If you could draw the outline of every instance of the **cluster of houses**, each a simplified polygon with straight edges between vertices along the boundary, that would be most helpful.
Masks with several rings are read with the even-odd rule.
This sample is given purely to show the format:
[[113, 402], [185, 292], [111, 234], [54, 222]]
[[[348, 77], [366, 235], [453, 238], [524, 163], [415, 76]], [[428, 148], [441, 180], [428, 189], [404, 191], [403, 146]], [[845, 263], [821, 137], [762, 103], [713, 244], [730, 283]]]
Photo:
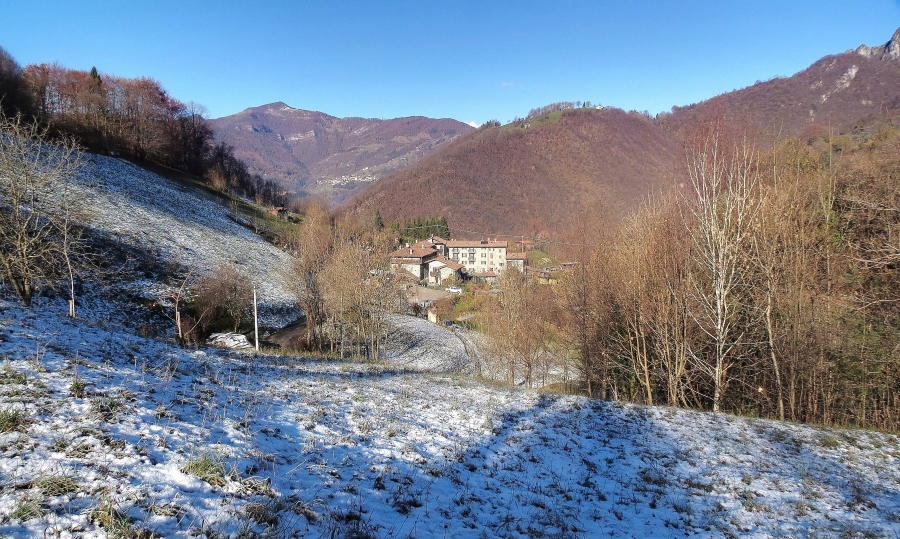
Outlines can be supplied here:
[[430, 285], [438, 286], [472, 279], [478, 282], [493, 284], [497, 277], [509, 268], [516, 268], [522, 271], [526, 270], [526, 252], [508, 252], [508, 242], [494, 239], [483, 239], [479, 241], [461, 240], [446, 240], [437, 236], [433, 236], [428, 239], [411, 244], [406, 244], [390, 254], [391, 269], [395, 272], [408, 275], [417, 281], [426, 281]]

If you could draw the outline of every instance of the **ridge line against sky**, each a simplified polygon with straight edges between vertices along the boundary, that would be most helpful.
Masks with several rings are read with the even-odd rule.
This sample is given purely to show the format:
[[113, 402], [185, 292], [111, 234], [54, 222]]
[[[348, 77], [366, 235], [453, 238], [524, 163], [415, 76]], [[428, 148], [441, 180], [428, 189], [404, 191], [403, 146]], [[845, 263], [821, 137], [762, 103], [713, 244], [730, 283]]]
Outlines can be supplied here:
[[148, 76], [158, 80], [176, 99], [204, 104], [212, 118], [234, 114], [247, 108], [280, 101], [296, 108], [320, 111], [338, 117], [392, 118], [418, 115], [480, 123], [492, 118], [507, 122], [535, 107], [558, 101], [585, 101], [655, 114], [778, 76], [791, 76], [822, 57], [862, 45], [883, 45], [900, 26], [900, 0], [872, 0], [867, 3], [825, 0], [735, 2], [706, 0], [632, 2], [626, 6], [600, 1], [516, 2], [509, 0], [490, 2], [460, 1], [444, 4], [408, 1], [362, 2], [322, 2], [262, 1], [251, 4], [203, 0], [141, 2], [29, 0], [0, 0], [5, 27], [0, 43], [21, 64], [60, 62], [63, 66], [129, 77]]

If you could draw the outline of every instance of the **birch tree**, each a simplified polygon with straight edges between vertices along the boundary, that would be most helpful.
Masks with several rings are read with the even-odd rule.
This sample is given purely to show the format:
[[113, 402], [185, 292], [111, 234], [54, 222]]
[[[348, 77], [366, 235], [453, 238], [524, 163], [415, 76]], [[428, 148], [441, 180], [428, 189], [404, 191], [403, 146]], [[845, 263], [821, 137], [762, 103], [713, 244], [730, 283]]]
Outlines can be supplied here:
[[691, 349], [691, 356], [712, 381], [712, 410], [718, 413], [729, 379], [729, 372], [739, 358], [741, 345], [745, 336], [740, 320], [742, 306], [741, 297], [746, 291], [747, 259], [745, 252], [760, 204], [755, 196], [758, 179], [756, 156], [746, 143], [726, 151], [720, 147], [718, 134], [713, 134], [698, 148], [692, 150], [688, 159], [688, 174], [692, 190], [691, 194], [683, 194], [682, 217], [691, 239], [693, 266], [689, 277], [692, 294], [692, 316], [710, 344], [707, 350]]

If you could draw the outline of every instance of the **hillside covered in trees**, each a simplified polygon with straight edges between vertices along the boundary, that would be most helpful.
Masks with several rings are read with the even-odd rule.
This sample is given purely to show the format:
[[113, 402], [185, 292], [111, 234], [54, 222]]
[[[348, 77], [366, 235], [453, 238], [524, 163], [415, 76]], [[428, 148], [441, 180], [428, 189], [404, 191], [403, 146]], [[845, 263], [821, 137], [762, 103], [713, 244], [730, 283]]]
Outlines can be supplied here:
[[301, 110], [279, 102], [250, 108], [233, 115], [212, 120], [216, 140], [232, 146], [237, 157], [246, 162], [251, 172], [280, 183], [287, 189], [324, 196], [332, 203], [342, 202], [372, 182], [392, 171], [404, 168], [456, 138], [474, 130], [471, 126], [452, 119], [434, 119], [419, 116], [393, 119], [339, 118], [320, 112]]
[[696, 146], [711, 123], [730, 138], [744, 138], [761, 149], [795, 138], [822, 150], [826, 146], [845, 148], [875, 134], [885, 125], [896, 125], [900, 114], [900, 32], [883, 46], [860, 48], [824, 58], [794, 76], [777, 78], [651, 117], [643, 113], [563, 102], [533, 109], [526, 117], [502, 126], [493, 121], [404, 170], [396, 172], [357, 195], [341, 210], [369, 218], [377, 209], [385, 220], [446, 214], [451, 229], [465, 229], [500, 235], [550, 236], [579, 244], [586, 233], [583, 222], [604, 230], [615, 227], [647, 197], [671, 190], [685, 181], [688, 149]]
[[4, 113], [8, 118], [21, 113], [25, 119], [34, 119], [47, 127], [50, 138], [69, 137], [83, 149], [97, 153], [125, 157], [178, 170], [203, 179], [217, 189], [230, 191], [255, 200], [261, 204], [285, 205], [286, 201], [283, 186], [251, 173], [229, 146], [214, 139], [212, 126], [206, 118], [203, 107], [194, 103], [186, 104], [169, 95], [159, 82], [147, 77], [125, 78], [100, 72], [95, 67], [88, 71], [67, 68], [56, 64], [41, 64], [22, 67], [4, 50], [0, 47], [0, 92]]
[[587, 222], [606, 227], [621, 220], [649, 194], [668, 188], [674, 180], [674, 163], [680, 153], [679, 144], [645, 116], [620, 110], [575, 109], [552, 112], [543, 117], [501, 127], [491, 124], [455, 141], [434, 155], [373, 185], [342, 208], [345, 213], [366, 216], [379, 211], [386, 222], [408, 217], [446, 216], [450, 227], [490, 233], [537, 235], [558, 233]]

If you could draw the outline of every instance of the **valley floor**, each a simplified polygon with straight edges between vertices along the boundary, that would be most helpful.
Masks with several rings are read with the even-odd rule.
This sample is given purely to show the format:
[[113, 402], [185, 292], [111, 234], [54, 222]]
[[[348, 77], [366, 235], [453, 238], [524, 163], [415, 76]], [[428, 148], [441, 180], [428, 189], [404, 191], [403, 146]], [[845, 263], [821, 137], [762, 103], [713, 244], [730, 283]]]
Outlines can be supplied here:
[[83, 321], [63, 318], [64, 306], [46, 303], [27, 310], [0, 299], [0, 535], [7, 537], [101, 537], [105, 536], [214, 537], [565, 537], [897, 537], [900, 532], [900, 439], [895, 434], [822, 428], [659, 407], [642, 407], [486, 385], [461, 374], [420, 371], [409, 359], [415, 344], [397, 349], [405, 364], [373, 364], [233, 353], [214, 349], [190, 350], [125, 333], [106, 317], [87, 312]]

